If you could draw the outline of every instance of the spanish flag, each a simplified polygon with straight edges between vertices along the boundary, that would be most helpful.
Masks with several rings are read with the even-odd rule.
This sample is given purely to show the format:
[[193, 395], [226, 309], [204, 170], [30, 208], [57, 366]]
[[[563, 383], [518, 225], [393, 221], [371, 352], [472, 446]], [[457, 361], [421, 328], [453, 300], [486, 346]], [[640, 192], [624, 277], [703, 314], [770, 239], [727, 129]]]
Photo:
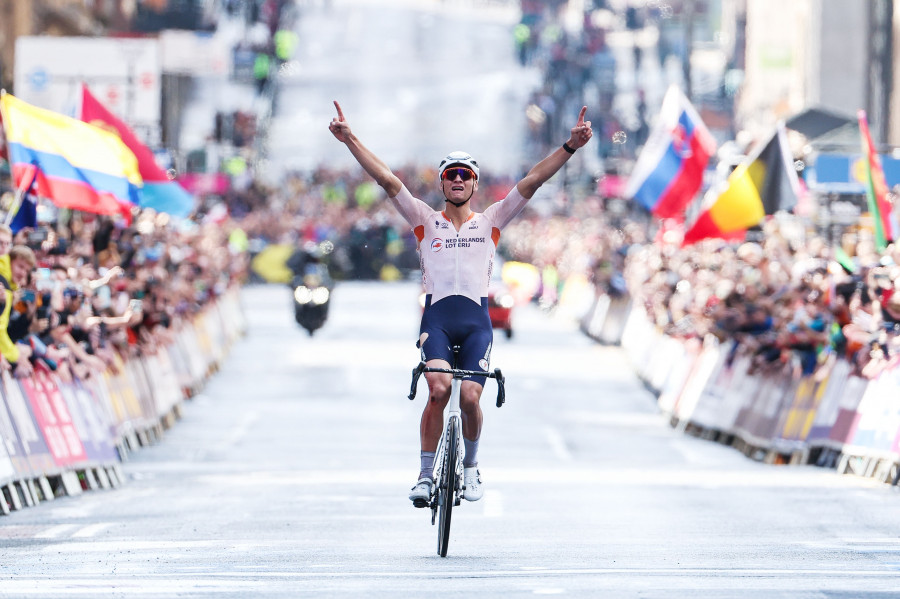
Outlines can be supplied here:
[[701, 214], [684, 235], [683, 245], [688, 245], [706, 238], [728, 238], [760, 223], [764, 217], [782, 210], [789, 211], [796, 205], [799, 192], [799, 183], [792, 161], [783, 124], [779, 123], [774, 134], [730, 174], [725, 188]]
[[34, 177], [37, 195], [50, 199], [56, 206], [100, 214], [130, 213], [130, 208], [138, 203], [138, 193], [142, 183], [135, 156], [116, 134], [61, 114], [31, 105], [3, 92], [0, 103], [14, 185], [21, 188], [28, 177]]

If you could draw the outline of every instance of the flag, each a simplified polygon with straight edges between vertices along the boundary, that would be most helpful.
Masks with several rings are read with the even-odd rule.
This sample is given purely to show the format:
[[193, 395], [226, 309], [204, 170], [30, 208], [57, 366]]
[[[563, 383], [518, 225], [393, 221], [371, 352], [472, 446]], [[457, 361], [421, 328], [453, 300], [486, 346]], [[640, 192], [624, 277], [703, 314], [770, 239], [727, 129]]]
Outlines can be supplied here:
[[117, 135], [58, 113], [33, 106], [5, 92], [0, 99], [0, 103], [14, 185], [19, 186], [34, 168], [38, 195], [49, 198], [56, 206], [100, 214], [128, 213], [131, 206], [136, 205], [141, 181], [134, 155], [122, 142]]
[[141, 142], [127, 125], [115, 116], [92, 95], [86, 85], [82, 84], [81, 120], [115, 133], [133, 153], [137, 160], [139, 172], [143, 182], [139, 202], [140, 208], [151, 208], [157, 211], [183, 217], [187, 216], [194, 210], [194, 199], [181, 185], [169, 179], [165, 172], [156, 162], [153, 154], [149, 148]]
[[702, 184], [703, 174], [710, 157], [716, 150], [716, 142], [703, 123], [699, 115], [680, 89], [673, 85], [666, 92], [658, 119], [634, 167], [625, 190], [625, 197], [634, 198], [659, 218], [683, 218], [683, 210], [693, 199]]
[[10, 226], [14, 234], [24, 228], [29, 227], [33, 228], [37, 226], [37, 203], [28, 196], [35, 183], [38, 170], [32, 165], [27, 165], [20, 171], [20, 178], [13, 203], [9, 208], [4, 222]]
[[782, 210], [790, 211], [796, 205], [800, 190], [798, 178], [792, 160], [783, 123], [779, 123], [773, 135], [736, 168], [728, 177], [726, 187], [700, 215], [685, 234], [683, 245], [688, 245], [705, 238], [728, 238], [760, 223], [764, 217]]
[[883, 252], [889, 243], [895, 239], [891, 220], [891, 214], [892, 206], [888, 198], [888, 190], [884, 174], [879, 157], [870, 134], [865, 111], [859, 110], [858, 117], [866, 175], [865, 182], [868, 207], [873, 219], [876, 247], [879, 252]]

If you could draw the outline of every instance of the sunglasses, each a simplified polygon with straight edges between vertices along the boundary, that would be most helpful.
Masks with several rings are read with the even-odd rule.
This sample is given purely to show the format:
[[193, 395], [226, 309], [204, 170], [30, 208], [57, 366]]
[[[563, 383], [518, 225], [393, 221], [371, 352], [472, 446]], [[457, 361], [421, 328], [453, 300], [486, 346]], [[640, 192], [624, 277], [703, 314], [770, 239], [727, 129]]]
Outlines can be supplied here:
[[440, 177], [444, 180], [451, 181], [456, 179], [457, 175], [460, 176], [463, 181], [467, 181], [475, 177], [475, 173], [470, 169], [462, 167], [447, 168]]

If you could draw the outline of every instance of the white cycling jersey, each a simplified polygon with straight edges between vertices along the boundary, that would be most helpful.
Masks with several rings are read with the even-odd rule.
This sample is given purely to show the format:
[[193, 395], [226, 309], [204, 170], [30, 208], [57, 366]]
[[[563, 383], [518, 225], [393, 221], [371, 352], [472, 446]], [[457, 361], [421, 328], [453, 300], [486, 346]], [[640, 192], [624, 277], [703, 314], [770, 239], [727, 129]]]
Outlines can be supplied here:
[[462, 295], [481, 305], [481, 298], [487, 297], [495, 251], [500, 238], [500, 232], [522, 209], [527, 202], [515, 185], [504, 199], [491, 205], [482, 213], [471, 213], [458, 232], [444, 212], [435, 210], [422, 201], [413, 197], [404, 184], [397, 195], [389, 199], [412, 228], [417, 240], [425, 292], [432, 295], [432, 304], [450, 295]]

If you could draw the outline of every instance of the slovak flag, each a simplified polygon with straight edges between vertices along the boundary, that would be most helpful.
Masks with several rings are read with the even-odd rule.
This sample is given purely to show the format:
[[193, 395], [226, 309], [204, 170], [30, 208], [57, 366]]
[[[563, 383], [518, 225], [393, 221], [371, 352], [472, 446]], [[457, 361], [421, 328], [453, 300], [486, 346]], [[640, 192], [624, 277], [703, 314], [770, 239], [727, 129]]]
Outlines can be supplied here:
[[625, 197], [637, 200], [657, 217], [683, 219], [684, 209], [694, 198], [701, 186], [704, 172], [710, 158], [716, 151], [716, 142], [689, 101], [677, 86], [671, 85], [667, 91], [656, 123], [634, 166], [625, 190]]

